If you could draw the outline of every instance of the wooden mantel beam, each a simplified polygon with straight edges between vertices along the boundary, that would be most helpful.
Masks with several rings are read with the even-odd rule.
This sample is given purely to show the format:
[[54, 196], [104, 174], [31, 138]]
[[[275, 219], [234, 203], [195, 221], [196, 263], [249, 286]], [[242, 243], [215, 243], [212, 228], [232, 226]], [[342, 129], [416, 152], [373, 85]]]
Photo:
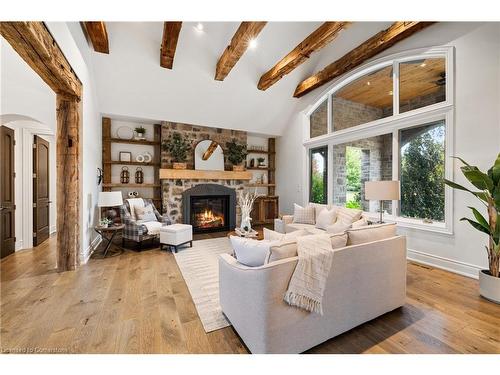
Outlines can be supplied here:
[[327, 45], [336, 38], [339, 33], [350, 25], [350, 22], [325, 22], [300, 43], [273, 67], [267, 72], [261, 76], [258, 85], [258, 90], [265, 90], [280, 80], [284, 76], [292, 71], [297, 67], [307, 60], [312, 53], [321, 49]]
[[21, 57], [42, 79], [55, 93], [73, 96], [79, 100], [81, 97], [82, 85], [80, 81], [49, 31], [43, 22], [0, 22], [0, 33]]
[[389, 28], [378, 33], [358, 46], [342, 57], [329, 65], [319, 72], [301, 82], [297, 87], [293, 96], [297, 98], [302, 96], [353, 69], [402, 40], [433, 24], [435, 22], [419, 22], [410, 21], [406, 22], [395, 22]]
[[94, 51], [102, 53], [109, 54], [109, 45], [108, 36], [105, 23], [102, 21], [89, 21], [87, 22], [83, 22], [86, 31], [93, 45]]
[[250, 41], [258, 36], [258, 35], [267, 23], [268, 22], [242, 22], [232, 38], [230, 43], [226, 48], [217, 63], [216, 69], [215, 80], [221, 81], [225, 79], [225, 78], [236, 64], [247, 49]]
[[175, 54], [178, 40], [180, 32], [182, 26], [182, 22], [164, 22], [163, 34], [160, 52], [160, 65], [165, 68], [172, 69]]

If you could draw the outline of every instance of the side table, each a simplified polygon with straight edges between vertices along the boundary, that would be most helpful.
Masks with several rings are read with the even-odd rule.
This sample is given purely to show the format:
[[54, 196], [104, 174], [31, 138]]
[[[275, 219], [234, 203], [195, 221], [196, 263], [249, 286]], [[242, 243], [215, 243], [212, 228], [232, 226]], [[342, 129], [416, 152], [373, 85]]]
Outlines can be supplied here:
[[106, 246], [102, 253], [102, 258], [106, 258], [110, 249], [111, 245], [118, 249], [118, 251], [111, 251], [109, 256], [115, 256], [123, 253], [123, 248], [118, 246], [112, 242], [118, 233], [121, 233], [124, 227], [124, 224], [120, 224], [118, 225], [113, 225], [108, 227], [96, 226], [95, 225], [94, 229], [97, 233], [101, 235], [103, 240], [106, 241]]

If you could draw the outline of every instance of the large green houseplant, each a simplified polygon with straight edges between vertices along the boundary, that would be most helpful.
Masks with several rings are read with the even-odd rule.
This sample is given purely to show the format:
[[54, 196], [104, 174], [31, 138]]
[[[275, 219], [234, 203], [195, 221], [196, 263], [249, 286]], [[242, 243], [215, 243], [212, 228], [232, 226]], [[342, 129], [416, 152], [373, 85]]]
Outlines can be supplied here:
[[244, 170], [244, 165], [241, 165], [246, 158], [247, 154], [247, 146], [243, 144], [238, 144], [234, 138], [231, 142], [226, 142], [227, 153], [227, 157], [229, 161], [233, 164], [233, 171], [240, 171]]
[[162, 149], [170, 154], [172, 158], [173, 164], [173, 169], [186, 169], [187, 167], [186, 162], [189, 150], [191, 149], [191, 143], [178, 132], [175, 132], [162, 142]]
[[500, 213], [500, 155], [499, 153], [493, 165], [486, 173], [480, 171], [478, 167], [470, 165], [462, 159], [457, 157], [464, 165], [460, 168], [462, 172], [467, 179], [477, 190], [472, 190], [467, 188], [452, 181], [445, 180], [445, 183], [452, 188], [469, 192], [475, 196], [485, 205], [488, 215], [488, 220], [474, 207], [469, 207], [473, 214], [475, 220], [463, 217], [460, 221], [467, 221], [476, 229], [488, 235], [489, 239], [489, 243], [486, 247], [488, 256], [489, 268], [488, 272], [484, 270], [479, 273], [480, 283], [480, 293], [485, 297], [500, 303], [500, 275], [499, 271], [500, 259], [500, 221], [499, 217]]

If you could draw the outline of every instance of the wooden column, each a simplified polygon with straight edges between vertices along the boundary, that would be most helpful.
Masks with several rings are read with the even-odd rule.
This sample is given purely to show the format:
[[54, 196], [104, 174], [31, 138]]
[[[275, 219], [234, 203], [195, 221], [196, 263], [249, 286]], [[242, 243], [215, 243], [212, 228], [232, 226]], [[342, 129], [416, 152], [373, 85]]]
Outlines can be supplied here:
[[80, 203], [79, 148], [79, 131], [80, 127], [79, 102], [77, 97], [58, 93], [56, 99], [57, 123], [57, 217], [57, 268], [59, 272], [73, 270], [79, 265], [80, 233]]

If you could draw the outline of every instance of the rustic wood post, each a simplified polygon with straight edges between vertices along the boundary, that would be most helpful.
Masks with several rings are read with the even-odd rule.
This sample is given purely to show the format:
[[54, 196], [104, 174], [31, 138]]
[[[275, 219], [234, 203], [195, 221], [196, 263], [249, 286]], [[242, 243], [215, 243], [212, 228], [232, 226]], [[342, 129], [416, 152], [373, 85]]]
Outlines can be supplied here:
[[58, 94], [56, 99], [57, 117], [57, 231], [57, 269], [61, 272], [75, 269], [79, 264], [80, 234], [80, 198], [79, 137], [80, 122], [79, 107], [79, 101], [78, 97], [62, 94]]

